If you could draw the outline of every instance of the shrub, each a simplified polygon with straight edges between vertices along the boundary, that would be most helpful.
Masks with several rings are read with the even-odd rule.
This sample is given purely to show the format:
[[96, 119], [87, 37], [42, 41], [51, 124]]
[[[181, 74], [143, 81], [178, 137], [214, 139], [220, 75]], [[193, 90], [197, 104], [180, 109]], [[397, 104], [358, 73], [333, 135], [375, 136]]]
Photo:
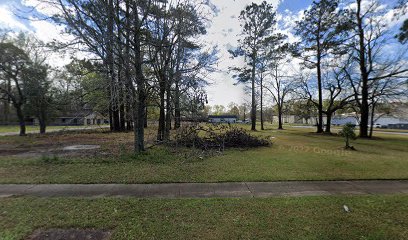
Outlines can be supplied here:
[[345, 148], [348, 149], [354, 149], [354, 147], [350, 146], [350, 139], [356, 139], [355, 129], [355, 125], [351, 124], [352, 123], [348, 123], [344, 125], [342, 129], [339, 133], [339, 135], [344, 137], [345, 143]]

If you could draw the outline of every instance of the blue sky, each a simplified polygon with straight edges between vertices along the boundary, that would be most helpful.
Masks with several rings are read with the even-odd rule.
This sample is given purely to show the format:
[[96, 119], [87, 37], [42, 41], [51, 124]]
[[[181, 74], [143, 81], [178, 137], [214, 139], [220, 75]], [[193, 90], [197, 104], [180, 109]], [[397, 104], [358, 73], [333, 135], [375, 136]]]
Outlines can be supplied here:
[[284, 0], [279, 4], [278, 8], [278, 12], [279, 12], [283, 13], [286, 9], [287, 10], [294, 12], [297, 12], [301, 10], [305, 9], [314, 1], [308, 0]]

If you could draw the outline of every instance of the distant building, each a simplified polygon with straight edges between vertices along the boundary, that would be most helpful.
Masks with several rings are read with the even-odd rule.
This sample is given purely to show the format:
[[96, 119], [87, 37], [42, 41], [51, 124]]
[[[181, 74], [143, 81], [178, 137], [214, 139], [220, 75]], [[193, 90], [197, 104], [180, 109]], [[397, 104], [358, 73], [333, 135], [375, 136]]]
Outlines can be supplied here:
[[[283, 114], [282, 117], [282, 123], [285, 124], [298, 124], [315, 125], [317, 122], [317, 116], [306, 118], [294, 115]], [[278, 116], [276, 115], [275, 114], [272, 118], [273, 122], [278, 122], [279, 120]], [[326, 117], [324, 115], [323, 117], [323, 123], [327, 122], [326, 121]]]
[[234, 115], [209, 115], [208, 118], [208, 122], [213, 123], [236, 123], [238, 119], [238, 117]]
[[101, 114], [97, 112], [89, 111], [85, 111], [83, 112], [72, 114], [68, 114], [64, 116], [53, 118], [49, 125], [66, 126], [79, 126], [94, 125], [109, 124], [109, 119]]
[[401, 123], [399, 124], [390, 124], [389, 123], [388, 128], [395, 129], [408, 129], [408, 123]]
[[342, 115], [337, 115], [339, 116], [334, 116], [331, 121], [331, 124], [337, 126], [342, 126], [348, 123], [350, 123], [357, 126], [359, 123], [358, 118], [356, 116]]
[[[376, 114], [374, 118], [374, 122], [373, 126], [376, 128], [404, 128], [408, 123], [408, 118], [399, 116], [389, 115], [380, 114]], [[341, 126], [345, 125], [347, 123], [351, 123], [355, 125], [359, 125], [359, 121], [358, 117], [354, 114], [353, 115], [349, 115], [341, 114], [343, 115], [338, 115], [332, 118], [332, 125], [336, 125]], [[371, 116], [369, 119], [369, 126], [371, 123]]]

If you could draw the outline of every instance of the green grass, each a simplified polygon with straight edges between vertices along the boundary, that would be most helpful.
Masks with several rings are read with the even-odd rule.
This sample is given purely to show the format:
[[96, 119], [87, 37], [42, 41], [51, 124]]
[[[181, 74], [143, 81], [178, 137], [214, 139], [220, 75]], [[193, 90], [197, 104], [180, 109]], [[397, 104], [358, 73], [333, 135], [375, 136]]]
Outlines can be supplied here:
[[[175, 152], [171, 149], [156, 147], [149, 150], [143, 155], [135, 157], [126, 154], [120, 154], [115, 157], [46, 157], [0, 157], [0, 183], [149, 183], [172, 182], [216, 182], [239, 181], [318, 180], [373, 179], [408, 179], [408, 136], [378, 134], [379, 138], [371, 140], [361, 139], [352, 142], [357, 151], [344, 151], [342, 148], [344, 144], [341, 137], [311, 133], [311, 129], [301, 129], [289, 128], [283, 131], [271, 130], [259, 131], [254, 134], [274, 137], [274, 143], [271, 147], [267, 147], [248, 150], [228, 150], [220, 155], [202, 159], [198, 158], [200, 152], [190, 153], [186, 151]], [[82, 142], [88, 144], [94, 142], [102, 144], [102, 150], [120, 149], [123, 139], [132, 137], [132, 133], [122, 134], [95, 133], [91, 134], [65, 135], [75, 137], [72, 141], [76, 144]], [[19, 144], [29, 146], [48, 138], [31, 136], [23, 140], [19, 137], [6, 137], [0, 138], [0, 144], [14, 141]], [[111, 137], [110, 139], [98, 140], [97, 136]], [[61, 137], [55, 136], [57, 140], [51, 139], [56, 142]], [[112, 145], [113, 141], [118, 145]]]
[[[94, 125], [90, 126], [47, 126], [46, 130], [61, 130], [76, 129], [81, 128], [79, 129], [90, 127], [88, 128], [94, 127], [98, 127], [98, 125]], [[20, 129], [19, 126], [13, 125], [8, 126], [4, 125], [3, 125], [1, 126], [0, 127], [0, 133], [19, 133]], [[26, 131], [29, 132], [39, 132], [39, 126], [26, 126]], [[109, 125], [100, 125], [101, 127], [105, 127]]]
[[[240, 199], [182, 199], [174, 200], [152, 199], [110, 198], [84, 199], [76, 198], [8, 198], [0, 199], [0, 239], [23, 239], [36, 229], [61, 228], [91, 228], [111, 230], [113, 234], [112, 239], [273, 239], [405, 239], [408, 234], [408, 195], [395, 195], [397, 196], [313, 197], [303, 197], [252, 199], [248, 198]], [[352, 211], [347, 213], [342, 209], [345, 203]]]

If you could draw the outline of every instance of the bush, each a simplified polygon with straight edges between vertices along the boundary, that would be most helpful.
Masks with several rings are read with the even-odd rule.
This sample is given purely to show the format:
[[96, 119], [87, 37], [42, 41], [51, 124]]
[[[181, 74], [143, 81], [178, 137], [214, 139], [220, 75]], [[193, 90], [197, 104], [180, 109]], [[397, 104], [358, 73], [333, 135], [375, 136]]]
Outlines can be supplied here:
[[255, 136], [248, 133], [245, 129], [232, 126], [223, 125], [202, 127], [202, 126], [197, 125], [195, 126], [191, 126], [183, 127], [179, 129], [175, 137], [174, 143], [178, 146], [191, 147], [199, 148], [204, 150], [211, 149], [218, 149], [221, 151], [227, 148], [249, 148], [265, 146], [269, 146], [271, 143], [268, 139]]
[[351, 124], [352, 123], [348, 123], [344, 125], [342, 129], [339, 133], [339, 135], [344, 137], [345, 143], [345, 148], [348, 149], [353, 149], [354, 151], [354, 147], [352, 146], [350, 146], [350, 139], [356, 139], [355, 129], [355, 125]]

